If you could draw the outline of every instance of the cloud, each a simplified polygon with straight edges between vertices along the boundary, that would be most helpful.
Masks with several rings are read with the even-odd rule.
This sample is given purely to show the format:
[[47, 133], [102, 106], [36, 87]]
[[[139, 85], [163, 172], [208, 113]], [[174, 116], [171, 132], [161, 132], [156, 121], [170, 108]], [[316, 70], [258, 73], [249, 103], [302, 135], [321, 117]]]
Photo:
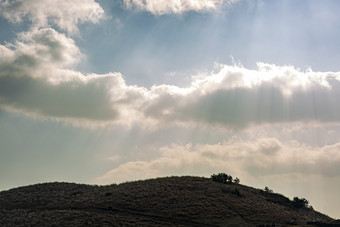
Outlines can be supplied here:
[[68, 32], [73, 33], [78, 31], [77, 25], [80, 23], [89, 22], [97, 23], [104, 15], [104, 11], [99, 4], [92, 0], [75, 0], [71, 1], [65, 0], [61, 0], [57, 1], [53, 0], [2, 0], [0, 3], [0, 15], [14, 23], [22, 22], [26, 18], [33, 22], [34, 27], [47, 27], [51, 23], [58, 26], [61, 29]]
[[218, 125], [233, 128], [243, 128], [253, 125], [272, 123], [317, 121], [322, 122], [338, 122], [340, 118], [340, 109], [337, 104], [337, 98], [340, 94], [339, 88], [340, 84], [340, 72], [314, 72], [310, 69], [302, 71], [291, 66], [279, 66], [268, 64], [258, 63], [258, 69], [250, 70], [238, 65], [221, 65], [215, 72], [198, 76], [193, 78], [190, 86], [183, 88], [165, 85], [155, 86], [150, 89], [149, 99], [145, 105], [144, 113], [147, 118], [158, 119], [160, 123], [200, 123]]
[[208, 173], [219, 172], [226, 172], [230, 173], [234, 176], [245, 177], [262, 177], [299, 174], [304, 176], [315, 175], [320, 175], [324, 177], [339, 177], [340, 169], [340, 156], [338, 151], [340, 147], [339, 143], [318, 148], [313, 148], [307, 145], [293, 141], [287, 143], [283, 143], [277, 139], [273, 138], [265, 138], [249, 141], [235, 137], [225, 142], [211, 145], [203, 144], [199, 144], [194, 146], [190, 144], [184, 145], [173, 145], [160, 148], [159, 156], [151, 160], [145, 161], [131, 161], [123, 164], [105, 174], [96, 180], [100, 183], [104, 183], [120, 182], [126, 180], [132, 180], [150, 178], [173, 175], [195, 175], [204, 176]]
[[187, 11], [204, 11], [215, 10], [220, 7], [224, 4], [231, 4], [236, 2], [239, 0], [145, 0], [124, 0], [126, 7], [129, 8], [135, 7], [140, 10], [146, 11], [156, 15], [168, 14], [172, 13], [177, 14], [183, 13]]
[[[32, 116], [39, 116], [72, 122], [79, 122], [83, 121], [98, 122], [102, 125], [116, 123], [129, 125], [134, 124], [150, 127], [158, 127], [170, 124], [198, 124], [215, 125], [235, 129], [242, 129], [254, 125], [290, 122], [340, 122], [340, 107], [337, 103], [340, 95], [340, 72], [315, 72], [310, 69], [303, 71], [292, 66], [280, 66], [258, 62], [257, 69], [247, 69], [241, 65], [229, 65], [217, 64], [213, 72], [193, 76], [190, 84], [185, 87], [170, 85], [155, 85], [149, 89], [144, 87], [127, 85], [121, 74], [117, 72], [102, 74], [84, 74], [73, 69], [82, 60], [83, 56], [73, 39], [51, 28], [33, 28], [26, 32], [19, 33], [16, 42], [0, 45], [0, 78], [1, 82], [0, 101], [0, 107]], [[10, 4], [7, 0], [2, 5]]]
[[52, 69], [65, 69], [70, 68], [75, 65], [80, 61], [82, 56], [78, 48], [75, 44], [73, 40], [58, 32], [50, 28], [43, 29], [35, 29], [31, 31], [18, 34], [18, 39], [14, 44], [0, 45], [1, 58], [0, 59], [0, 66], [2, 70], [0, 76], [13, 76], [17, 77], [28, 76], [35, 78], [46, 78], [57, 83], [61, 80], [66, 79], [67, 81], [67, 76], [57, 78]]
[[[44, 29], [36, 29], [19, 35], [19, 40], [14, 44], [0, 45], [0, 106], [1, 108], [33, 116], [47, 117], [72, 122], [80, 122], [85, 121], [106, 123], [111, 122], [120, 117], [125, 119], [124, 105], [129, 104], [137, 106], [138, 97], [143, 97], [143, 89], [130, 87], [126, 85], [120, 73], [110, 73], [101, 75], [95, 74], [89, 74], [85, 75], [71, 69], [76, 63], [80, 61], [82, 55], [73, 40], [49, 27]], [[133, 110], [128, 113], [131, 117]]]
[[[43, 1], [39, 0], [23, 1], [0, 1], [0, 14], [15, 23], [27, 17], [36, 25], [26, 32], [19, 33], [16, 41], [0, 46], [0, 108], [21, 113], [26, 115], [50, 118], [71, 122], [98, 122], [102, 125], [114, 123], [129, 125], [133, 124], [155, 128], [171, 124], [190, 125], [201, 124], [218, 126], [234, 129], [242, 129], [255, 125], [297, 122], [340, 122], [340, 107], [337, 100], [340, 95], [340, 72], [315, 72], [310, 69], [303, 71], [292, 66], [280, 66], [258, 62], [257, 69], [248, 69], [238, 64], [230, 65], [217, 64], [213, 72], [193, 76], [190, 84], [185, 87], [170, 85], [155, 85], [149, 89], [144, 87], [127, 85], [122, 75], [118, 72], [103, 74], [83, 74], [73, 68], [82, 60], [83, 56], [73, 39], [51, 28], [40, 28], [51, 22], [69, 32], [75, 31], [78, 24], [86, 21], [97, 22], [103, 15], [103, 10], [95, 1]], [[227, 4], [235, 1], [157, 1], [126, 0], [125, 4], [129, 7], [135, 6], [156, 13], [179, 13], [190, 10], [198, 11], [216, 8], [221, 4]]]
[[108, 75], [105, 77], [100, 77], [88, 79], [85, 83], [80, 81], [69, 81], [56, 85], [52, 85], [45, 80], [41, 79], [35, 79], [28, 77], [17, 78], [13, 77], [0, 77], [0, 106], [6, 109], [14, 109], [29, 115], [63, 119], [67, 121], [70, 119], [78, 120], [107, 121], [115, 119], [118, 113], [111, 105], [111, 99], [105, 85], [114, 83], [116, 75]]
[[76, 64], [81, 61], [82, 55], [74, 40], [62, 34], [51, 28], [42, 28], [20, 33], [17, 41], [12, 44], [0, 45], [0, 72], [1, 88], [0, 97], [0, 107], [30, 115], [34, 115], [70, 121], [79, 122], [83, 120], [96, 122], [100, 121], [102, 125], [116, 123], [129, 125], [134, 124], [150, 127], [157, 127], [170, 124], [197, 124], [216, 125], [228, 128], [240, 129], [255, 125], [290, 122], [340, 122], [340, 108], [337, 104], [340, 93], [340, 72], [315, 72], [310, 69], [303, 71], [292, 66], [278, 66], [270, 64], [258, 63], [258, 69], [247, 69], [240, 65], [217, 65], [213, 72], [194, 76], [190, 84], [184, 88], [172, 85], [156, 85], [148, 89], [144, 87], [127, 85], [121, 74], [116, 72], [104, 74], [84, 74], [73, 69]]

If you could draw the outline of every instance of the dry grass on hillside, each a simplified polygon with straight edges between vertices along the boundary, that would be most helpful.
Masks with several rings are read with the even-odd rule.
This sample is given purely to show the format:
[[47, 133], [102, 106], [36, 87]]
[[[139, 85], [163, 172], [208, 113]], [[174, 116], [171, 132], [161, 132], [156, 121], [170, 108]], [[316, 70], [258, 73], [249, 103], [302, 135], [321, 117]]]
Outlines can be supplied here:
[[14, 226], [41, 225], [61, 225], [68, 226], [73, 225], [112, 226], [229, 226], [233, 224], [237, 226], [250, 226], [273, 223], [286, 224], [292, 222], [302, 224], [313, 221], [313, 222], [332, 223], [334, 220], [309, 208], [295, 208], [290, 200], [282, 195], [266, 192], [239, 184], [223, 184], [215, 182], [210, 179], [197, 177], [168, 177], [163, 178], [125, 183], [117, 185], [101, 186], [95, 186], [66, 183], [47, 183], [18, 188], [0, 192], [0, 226], [10, 225]]

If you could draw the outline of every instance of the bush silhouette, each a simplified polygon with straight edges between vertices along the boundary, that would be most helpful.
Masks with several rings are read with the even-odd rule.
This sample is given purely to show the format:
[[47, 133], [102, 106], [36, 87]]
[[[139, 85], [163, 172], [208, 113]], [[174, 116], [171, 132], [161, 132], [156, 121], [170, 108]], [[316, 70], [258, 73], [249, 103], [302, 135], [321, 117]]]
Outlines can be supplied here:
[[[233, 182], [233, 178], [232, 176], [225, 173], [218, 173], [220, 174], [215, 174], [211, 175], [211, 179], [216, 182], [218, 182], [226, 184], [231, 184]], [[235, 178], [234, 182], [237, 183], [238, 183], [241, 181], [237, 178]]]
[[268, 193], [273, 193], [273, 190], [268, 188], [269, 187], [265, 186], [264, 191]]
[[301, 199], [297, 197], [294, 197], [293, 202], [293, 206], [297, 208], [301, 208], [308, 207], [309, 201], [304, 198], [301, 198]]

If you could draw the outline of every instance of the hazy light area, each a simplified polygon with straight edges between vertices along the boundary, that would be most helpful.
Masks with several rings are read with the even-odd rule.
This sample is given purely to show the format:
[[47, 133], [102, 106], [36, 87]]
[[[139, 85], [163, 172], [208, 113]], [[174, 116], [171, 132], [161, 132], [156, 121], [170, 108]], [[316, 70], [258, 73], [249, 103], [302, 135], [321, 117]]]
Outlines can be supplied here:
[[337, 192], [340, 187], [340, 61], [339, 2], [335, 0], [198, 0], [194, 1], [88, 0], [67, 1], [41, 0], [0, 0], [0, 86], [0, 190], [39, 182], [66, 181], [83, 183], [108, 184], [133, 180], [175, 175], [209, 176], [214, 173], [225, 172], [241, 179], [241, 183], [260, 188], [268, 187], [292, 198], [296, 196], [307, 198], [314, 208], [334, 218], [340, 218], [340, 199]]

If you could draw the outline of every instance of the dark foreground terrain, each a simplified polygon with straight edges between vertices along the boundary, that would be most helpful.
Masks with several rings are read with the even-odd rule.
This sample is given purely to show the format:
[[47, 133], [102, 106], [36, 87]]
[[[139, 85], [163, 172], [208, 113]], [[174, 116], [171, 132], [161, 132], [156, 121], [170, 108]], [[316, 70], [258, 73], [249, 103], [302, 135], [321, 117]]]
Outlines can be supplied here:
[[266, 192], [239, 184], [222, 184], [207, 178], [193, 177], [169, 177], [107, 186], [96, 186], [68, 183], [47, 183], [17, 188], [0, 192], [0, 226], [266, 226], [272, 226], [275, 222], [277, 226], [286, 226], [294, 224], [300, 226], [337, 226], [336, 221], [327, 216], [306, 207], [296, 208], [288, 198], [278, 194]]

